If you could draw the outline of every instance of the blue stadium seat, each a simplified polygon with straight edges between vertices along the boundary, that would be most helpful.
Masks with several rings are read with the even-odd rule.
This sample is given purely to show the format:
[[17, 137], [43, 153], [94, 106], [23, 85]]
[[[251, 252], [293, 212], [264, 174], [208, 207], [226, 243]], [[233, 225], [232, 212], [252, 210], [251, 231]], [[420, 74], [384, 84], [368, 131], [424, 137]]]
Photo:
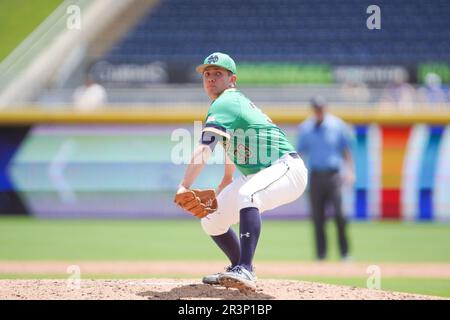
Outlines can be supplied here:
[[121, 41], [115, 45], [105, 57], [106, 60], [118, 62], [150, 62], [156, 60], [182, 59], [199, 61], [207, 54], [217, 49], [238, 56], [240, 60], [256, 61], [287, 60], [306, 62], [325, 62], [339, 64], [394, 64], [417, 63], [425, 61], [450, 61], [450, 2], [445, 0], [433, 0], [429, 1], [417, 0], [381, 0], [376, 2], [382, 9], [382, 30], [367, 30], [366, 25], [366, 8], [374, 1], [362, 0], [343, 0], [336, 2], [309, 0], [224, 0], [212, 3], [206, 0], [164, 0], [151, 9]]

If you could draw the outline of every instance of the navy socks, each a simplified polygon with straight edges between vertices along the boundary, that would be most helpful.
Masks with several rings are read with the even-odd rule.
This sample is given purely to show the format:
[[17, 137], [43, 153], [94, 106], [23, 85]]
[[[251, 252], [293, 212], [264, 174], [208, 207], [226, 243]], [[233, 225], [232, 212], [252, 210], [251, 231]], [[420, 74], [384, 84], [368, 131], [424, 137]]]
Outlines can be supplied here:
[[254, 207], [248, 207], [240, 210], [240, 248], [241, 246], [239, 264], [246, 268], [247, 270], [252, 271], [252, 264], [253, 258], [257, 245], [261, 229], [261, 219], [260, 214], [258, 209]]
[[240, 210], [240, 243], [235, 233], [231, 228], [225, 233], [221, 235], [211, 237], [214, 241], [226, 255], [229, 259], [232, 265], [232, 266], [241, 265], [251, 272], [252, 270], [252, 263], [261, 231], [261, 217], [258, 209], [253, 207], [245, 208]]
[[215, 242], [226, 255], [229, 259], [233, 267], [239, 263], [240, 255], [240, 248], [239, 241], [234, 231], [230, 228], [227, 232], [221, 235], [215, 236], [211, 236]]

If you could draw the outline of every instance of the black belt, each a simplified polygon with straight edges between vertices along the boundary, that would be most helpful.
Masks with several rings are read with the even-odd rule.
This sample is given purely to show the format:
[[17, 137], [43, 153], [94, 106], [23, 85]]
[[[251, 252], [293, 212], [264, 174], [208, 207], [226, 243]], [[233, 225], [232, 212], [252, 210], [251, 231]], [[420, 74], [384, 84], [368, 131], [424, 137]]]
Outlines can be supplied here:
[[294, 158], [300, 158], [299, 154], [296, 152], [292, 152], [288, 154], [290, 155], [290, 156]]

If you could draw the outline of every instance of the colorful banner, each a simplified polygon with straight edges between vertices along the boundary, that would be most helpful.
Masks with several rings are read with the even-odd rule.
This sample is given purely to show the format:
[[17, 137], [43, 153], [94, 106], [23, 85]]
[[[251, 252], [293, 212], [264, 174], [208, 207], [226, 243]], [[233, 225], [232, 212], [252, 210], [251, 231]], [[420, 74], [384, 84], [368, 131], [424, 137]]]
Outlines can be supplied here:
[[[36, 125], [31, 129], [24, 127], [3, 127], [0, 139], [0, 214], [29, 213], [40, 217], [109, 218], [174, 218], [187, 217], [172, 202], [173, 193], [183, 174], [185, 165], [173, 163], [172, 158], [177, 142], [173, 135], [179, 129], [191, 135], [192, 148], [199, 139], [193, 135], [192, 125], [110, 125], [106, 124], [92, 126], [63, 124], [65, 125]], [[352, 148], [355, 164], [356, 180], [354, 186], [343, 188], [343, 202], [347, 217], [359, 220], [384, 219], [399, 219], [413, 221], [450, 220], [450, 126], [418, 124], [411, 126], [401, 126], [370, 124], [353, 125], [355, 138]], [[308, 218], [310, 213], [307, 193], [297, 201], [266, 213], [268, 218]], [[222, 164], [210, 164], [196, 182], [196, 187], [215, 187], [220, 181], [223, 171]], [[282, 126], [294, 146], [297, 138], [297, 126]]]

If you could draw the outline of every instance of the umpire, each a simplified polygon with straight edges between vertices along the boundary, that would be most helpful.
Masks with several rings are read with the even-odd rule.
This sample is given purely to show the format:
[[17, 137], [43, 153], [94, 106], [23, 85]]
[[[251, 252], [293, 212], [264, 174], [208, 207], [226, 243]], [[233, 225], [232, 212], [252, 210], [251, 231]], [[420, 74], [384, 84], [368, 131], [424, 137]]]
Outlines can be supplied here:
[[327, 101], [322, 97], [318, 96], [311, 99], [311, 105], [314, 115], [299, 125], [297, 151], [307, 158], [310, 183], [310, 188], [309, 192], [315, 233], [317, 260], [325, 260], [327, 251], [325, 228], [327, 205], [333, 208], [337, 229], [341, 258], [344, 262], [349, 259], [349, 247], [346, 232], [346, 220], [343, 214], [342, 207], [341, 187], [343, 183], [353, 184], [354, 180], [353, 161], [350, 150], [351, 138], [349, 127], [341, 119], [327, 112]]

